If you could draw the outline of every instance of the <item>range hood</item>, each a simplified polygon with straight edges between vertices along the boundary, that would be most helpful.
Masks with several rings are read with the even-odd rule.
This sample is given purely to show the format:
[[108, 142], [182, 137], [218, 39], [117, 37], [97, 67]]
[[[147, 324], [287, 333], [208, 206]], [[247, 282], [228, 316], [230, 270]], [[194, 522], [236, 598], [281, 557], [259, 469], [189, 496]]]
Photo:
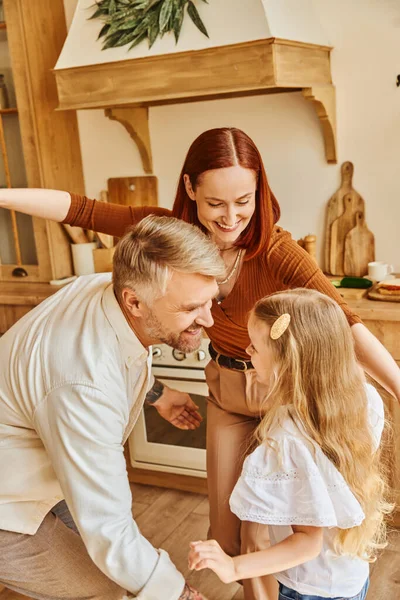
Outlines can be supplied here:
[[[205, 37], [186, 16], [178, 44], [171, 33], [156, 41], [150, 51], [146, 40], [128, 52], [128, 46], [102, 50], [102, 42], [96, 40], [103, 23], [97, 19], [88, 20], [93, 13], [93, 0], [78, 0], [69, 33], [54, 71], [57, 84], [60, 110], [104, 108], [108, 117], [122, 121], [137, 143], [139, 137], [144, 145], [148, 143], [148, 132], [137, 132], [145, 127], [142, 110], [155, 105], [229, 97], [295, 91], [302, 91], [305, 98], [313, 103], [321, 122], [327, 162], [336, 162], [335, 90], [331, 80], [330, 57], [331, 48], [321, 29], [311, 0], [209, 0], [209, 3], [197, 2], [196, 6], [208, 30], [209, 38]], [[150, 172], [151, 164], [145, 169]]]

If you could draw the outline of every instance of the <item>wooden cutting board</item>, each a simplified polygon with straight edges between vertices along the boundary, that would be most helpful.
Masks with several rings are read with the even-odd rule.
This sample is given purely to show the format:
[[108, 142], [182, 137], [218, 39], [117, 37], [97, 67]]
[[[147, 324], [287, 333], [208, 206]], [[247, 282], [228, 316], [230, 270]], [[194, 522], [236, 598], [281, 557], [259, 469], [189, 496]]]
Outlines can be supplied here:
[[108, 179], [108, 202], [117, 204], [136, 206], [158, 206], [158, 181], [156, 176], [138, 176], [132, 177], [112, 178]]
[[353, 198], [350, 193], [345, 195], [343, 199], [344, 211], [342, 215], [332, 222], [331, 229], [330, 258], [331, 272], [334, 275], [344, 275], [344, 256], [345, 240], [347, 235], [355, 225], [355, 216], [353, 210]]
[[324, 261], [324, 268], [326, 273], [333, 273], [331, 266], [331, 227], [334, 221], [344, 213], [343, 199], [346, 194], [351, 194], [352, 202], [352, 208], [353, 212], [359, 211], [365, 213], [364, 199], [353, 189], [352, 184], [354, 169], [353, 163], [347, 161], [342, 164], [341, 171], [341, 184], [339, 188], [329, 200], [326, 211], [325, 232]]
[[350, 230], [345, 239], [344, 258], [344, 275], [361, 277], [367, 274], [368, 270], [368, 263], [375, 260], [375, 243], [374, 236], [365, 223], [365, 218], [363, 212], [356, 212], [355, 216], [356, 222], [356, 226]]
[[[354, 288], [338, 287], [334, 286], [336, 290], [344, 299], [348, 300], [352, 299], [357, 300], [362, 298], [366, 296], [369, 288]], [[337, 278], [328, 275], [327, 278], [330, 281], [337, 279]]]
[[375, 284], [373, 287], [368, 290], [368, 295], [367, 293], [368, 298], [372, 299], [373, 300], [377, 300], [387, 302], [400, 302], [400, 297], [398, 296], [393, 296], [380, 294], [377, 290], [377, 285], [379, 284]]

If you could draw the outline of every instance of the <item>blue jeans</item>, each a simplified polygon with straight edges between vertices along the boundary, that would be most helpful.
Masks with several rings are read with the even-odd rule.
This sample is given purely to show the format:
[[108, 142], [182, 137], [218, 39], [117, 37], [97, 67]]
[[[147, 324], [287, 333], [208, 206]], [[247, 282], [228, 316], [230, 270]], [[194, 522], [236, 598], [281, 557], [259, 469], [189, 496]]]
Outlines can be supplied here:
[[[303, 595], [298, 592], [287, 587], [280, 583], [279, 586], [279, 600], [327, 600], [329, 599], [318, 596]], [[340, 597], [332, 598], [329, 600], [365, 600], [367, 593], [369, 585], [369, 580], [368, 578], [361, 592], [355, 596], [351, 597]]]

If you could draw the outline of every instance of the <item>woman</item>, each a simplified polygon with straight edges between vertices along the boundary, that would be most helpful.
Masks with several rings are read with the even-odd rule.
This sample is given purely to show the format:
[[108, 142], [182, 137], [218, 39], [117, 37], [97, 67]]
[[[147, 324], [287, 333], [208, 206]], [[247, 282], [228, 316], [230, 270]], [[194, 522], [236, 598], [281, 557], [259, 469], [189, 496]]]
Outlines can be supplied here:
[[[313, 288], [335, 299], [342, 308], [351, 326], [358, 356], [365, 370], [400, 400], [400, 372], [392, 357], [351, 311], [308, 254], [277, 224], [280, 214], [279, 206], [269, 187], [260, 154], [253, 141], [243, 132], [234, 128], [220, 128], [204, 132], [191, 145], [183, 166], [172, 211], [151, 207], [134, 208], [100, 203], [72, 194], [47, 190], [1, 190], [0, 206], [118, 236], [122, 235], [126, 228], [150, 213], [176, 216], [197, 225], [211, 236], [220, 249], [227, 268], [227, 277], [219, 282], [220, 296], [214, 301], [212, 311], [214, 325], [208, 331], [212, 359], [206, 368], [206, 377], [210, 392], [207, 416], [207, 464], [209, 488], [211, 533], [227, 553], [234, 556], [270, 546], [267, 527], [244, 521], [242, 525], [229, 509], [229, 498], [239, 476], [249, 440], [259, 422], [260, 396], [264, 395], [266, 389], [257, 381], [246, 351], [249, 341], [247, 330], [247, 317], [257, 300], [274, 292], [297, 287]], [[244, 581], [246, 600], [274, 600], [277, 595], [275, 582], [268, 576]]]

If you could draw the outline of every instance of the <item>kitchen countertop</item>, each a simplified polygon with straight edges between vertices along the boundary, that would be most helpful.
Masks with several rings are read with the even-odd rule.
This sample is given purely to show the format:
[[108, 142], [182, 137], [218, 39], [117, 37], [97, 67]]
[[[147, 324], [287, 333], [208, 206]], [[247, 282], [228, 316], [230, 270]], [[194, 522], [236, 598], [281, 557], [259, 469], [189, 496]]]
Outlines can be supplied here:
[[[2, 282], [0, 282], [0, 304], [7, 305], [28, 305], [35, 306], [49, 296], [55, 293], [64, 286], [56, 286], [45, 283]], [[359, 315], [361, 319], [366, 320], [400, 321], [400, 302], [388, 302], [376, 300], [371, 300], [367, 298], [355, 299], [348, 299], [347, 302], [350, 308]]]
[[361, 319], [366, 320], [400, 321], [400, 302], [388, 302], [377, 300], [372, 300], [365, 297], [357, 300], [351, 299], [345, 300], [349, 306]]
[[0, 304], [7, 305], [28, 305], [35, 306], [48, 297], [64, 287], [63, 285], [57, 286], [51, 285], [47, 283], [0, 282]]

